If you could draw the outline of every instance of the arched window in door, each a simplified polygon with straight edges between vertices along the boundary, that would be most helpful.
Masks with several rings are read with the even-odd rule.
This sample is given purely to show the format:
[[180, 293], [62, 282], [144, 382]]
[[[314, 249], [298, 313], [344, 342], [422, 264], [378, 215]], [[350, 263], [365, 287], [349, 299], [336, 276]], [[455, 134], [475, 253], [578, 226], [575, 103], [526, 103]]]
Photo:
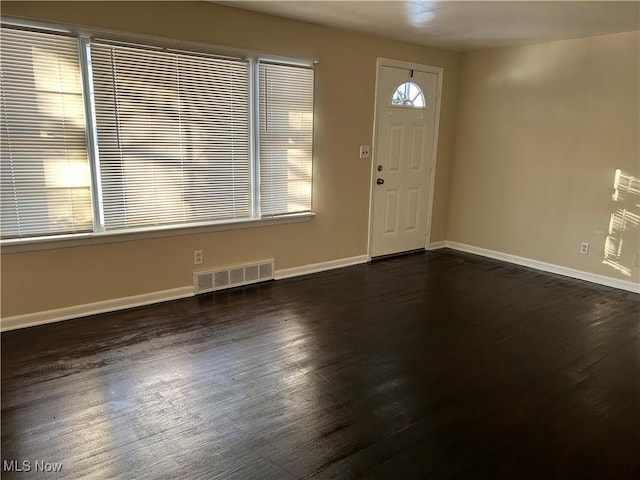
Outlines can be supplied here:
[[398, 86], [393, 94], [391, 101], [391, 105], [418, 108], [425, 108], [425, 98], [423, 93], [419, 86], [412, 82], [405, 82]]

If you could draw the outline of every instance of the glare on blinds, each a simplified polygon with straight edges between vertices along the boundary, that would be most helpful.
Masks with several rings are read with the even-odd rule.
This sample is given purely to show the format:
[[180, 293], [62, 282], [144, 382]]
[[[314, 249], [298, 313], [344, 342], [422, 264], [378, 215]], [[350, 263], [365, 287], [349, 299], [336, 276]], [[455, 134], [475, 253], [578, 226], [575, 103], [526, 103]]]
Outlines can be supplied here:
[[0, 64], [1, 222], [2, 238], [20, 238], [92, 231], [93, 223], [89, 167], [86, 148], [84, 111], [81, 76], [79, 68], [77, 39], [57, 34], [26, 31], [3, 27]]
[[248, 64], [244, 61], [93, 43], [90, 49], [93, 81], [99, 167], [105, 230], [111, 230], [173, 224], [197, 223], [251, 217], [251, 198], [249, 146], [249, 103]]
[[307, 68], [261, 62], [259, 68], [259, 103], [260, 143], [259, 147], [260, 169], [260, 194], [261, 212], [264, 217], [299, 212], [311, 211], [313, 116], [313, 98], [314, 76], [312, 69]]

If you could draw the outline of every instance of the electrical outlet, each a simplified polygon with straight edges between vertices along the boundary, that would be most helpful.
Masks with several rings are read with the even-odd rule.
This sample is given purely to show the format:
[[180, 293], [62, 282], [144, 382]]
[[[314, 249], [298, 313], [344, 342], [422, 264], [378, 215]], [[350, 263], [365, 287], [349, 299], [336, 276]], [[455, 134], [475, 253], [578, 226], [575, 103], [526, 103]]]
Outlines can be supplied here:
[[194, 251], [194, 264], [197, 265], [202, 264], [203, 262], [203, 251], [201, 250], [198, 250]]
[[580, 253], [583, 254], [587, 255], [589, 251], [589, 243], [587, 242], [582, 242], [580, 248]]
[[361, 146], [360, 147], [360, 158], [362, 159], [366, 159], [370, 157], [370, 147], [368, 146], [363, 145]]

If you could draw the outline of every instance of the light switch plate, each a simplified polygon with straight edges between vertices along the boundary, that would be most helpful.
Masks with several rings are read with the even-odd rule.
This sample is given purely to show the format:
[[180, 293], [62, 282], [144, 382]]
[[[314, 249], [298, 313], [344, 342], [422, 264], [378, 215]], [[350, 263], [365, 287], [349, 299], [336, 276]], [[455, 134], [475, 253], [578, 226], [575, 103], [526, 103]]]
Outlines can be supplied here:
[[370, 158], [370, 146], [367, 146], [364, 145], [360, 146], [360, 158], [362, 159], [366, 159]]

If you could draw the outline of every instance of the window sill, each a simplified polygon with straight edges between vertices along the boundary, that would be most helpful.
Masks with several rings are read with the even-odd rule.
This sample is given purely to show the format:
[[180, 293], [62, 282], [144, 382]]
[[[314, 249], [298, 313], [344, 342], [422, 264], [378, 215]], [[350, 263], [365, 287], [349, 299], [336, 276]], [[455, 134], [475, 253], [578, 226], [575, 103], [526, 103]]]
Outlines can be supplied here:
[[312, 212], [306, 212], [274, 217], [201, 225], [174, 227], [163, 227], [148, 229], [142, 229], [114, 232], [110, 232], [75, 234], [21, 239], [3, 240], [0, 244], [2, 254], [7, 254], [47, 250], [133, 241], [167, 237], [200, 234], [220, 231], [235, 230], [309, 221], [316, 215]]

